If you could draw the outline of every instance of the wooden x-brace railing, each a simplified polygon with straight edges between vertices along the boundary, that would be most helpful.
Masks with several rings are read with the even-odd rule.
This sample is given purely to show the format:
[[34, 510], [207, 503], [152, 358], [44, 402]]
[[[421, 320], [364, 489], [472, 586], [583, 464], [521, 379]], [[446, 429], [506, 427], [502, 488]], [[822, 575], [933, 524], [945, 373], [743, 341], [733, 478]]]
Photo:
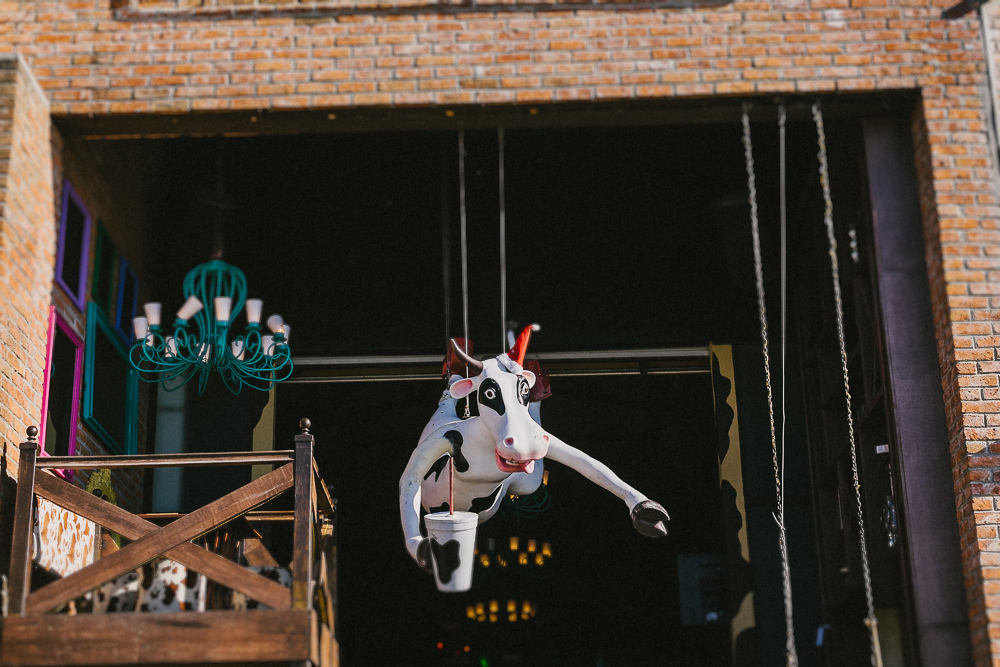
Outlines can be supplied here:
[[[0, 666], [27, 666], [169, 664], [183, 665], [216, 663], [237, 667], [253, 664], [288, 664], [333, 667], [337, 664], [333, 591], [330, 587], [335, 507], [316, 466], [309, 421], [303, 420], [292, 450], [282, 451], [38, 458], [37, 428], [28, 428], [28, 442], [21, 443], [11, 556], [10, 613], [0, 626]], [[282, 466], [191, 514], [135, 515], [44, 471], [51, 469], [127, 469], [251, 465], [259, 464]], [[261, 603], [263, 607], [244, 611], [213, 609], [201, 614], [51, 614], [63, 604], [162, 555], [166, 556], [226, 587]], [[127, 546], [57, 581], [31, 592], [32, 526], [37, 496], [132, 540]], [[191, 541], [244, 515], [250, 521], [292, 521], [292, 579], [290, 590]], [[260, 539], [248, 538], [242, 555], [250, 564], [277, 564]], [[293, 489], [293, 511], [253, 511], [273, 497]], [[173, 521], [162, 528], [147, 519]], [[110, 651], [106, 637], [116, 638]]]
[[[313, 457], [314, 438], [308, 431], [308, 420], [302, 420], [302, 433], [295, 436], [294, 451], [179, 455], [145, 455], [114, 457], [49, 457], [39, 461], [34, 427], [29, 429], [29, 440], [19, 445], [21, 455], [11, 557], [10, 613], [22, 616], [48, 612], [98, 586], [164, 555], [273, 609], [310, 609], [313, 601], [312, 561], [314, 527], [321, 516], [333, 516], [333, 507], [325, 486], [319, 480]], [[245, 465], [259, 462], [285, 465], [162, 528], [150, 522], [91, 495], [47, 473], [35, 474], [36, 470], [57, 467], [68, 468]], [[294, 487], [292, 583], [291, 591], [272, 581], [190, 542], [195, 539], [241, 516]], [[29, 594], [31, 549], [30, 536], [35, 494], [134, 541], [122, 549]], [[262, 545], [256, 545], [253, 561], [273, 561]]]
[[[99, 498], [50, 475], [42, 474], [37, 477], [35, 491], [41, 497], [113, 531], [134, 542], [117, 553], [132, 552], [140, 539], [145, 537], [160, 544], [164, 538], [157, 526]], [[290, 608], [290, 592], [286, 587], [240, 566], [199, 546], [185, 541], [163, 554], [217, 582], [275, 609]], [[47, 611], [80, 593], [48, 592], [56, 584], [50, 584], [29, 597], [26, 611], [30, 613]], [[272, 474], [281, 473], [270, 486], [274, 491], [266, 500], [290, 487], [290, 463]], [[68, 590], [79, 591], [79, 586], [71, 579], [76, 575], [71, 575], [55, 583], [62, 583]], [[249, 488], [244, 487], [215, 502], [220, 503]], [[134, 568], [123, 565], [126, 569], [110, 575], [113, 579]], [[130, 555], [127, 560], [118, 558], [119, 562], [131, 563], [137, 558]], [[110, 556], [97, 562], [114, 564]], [[105, 570], [98, 575], [95, 570], [94, 577], [106, 577]], [[78, 573], [89, 572], [90, 566]], [[82, 591], [88, 590], [94, 586], [85, 586]], [[193, 530], [201, 530], [200, 523]], [[170, 525], [176, 526], [180, 521]]]
[[[36, 481], [36, 490], [45, 497], [43, 490], [59, 498], [48, 498], [54, 502], [69, 501], [80, 509], [66, 507], [105, 526], [109, 517], [116, 525], [106, 526], [127, 536], [122, 527], [138, 537], [134, 542], [86, 567], [41, 588], [28, 596], [25, 613], [43, 613], [71, 600], [104, 583], [133, 570], [163, 554], [168, 554], [183, 563], [186, 557], [200, 549], [208, 558], [196, 557], [195, 562], [206, 563], [234, 580], [237, 569], [245, 581], [256, 581], [245, 570], [188, 542], [238, 517], [292, 487], [293, 483], [293, 463], [280, 468], [160, 529], [122, 510], [112, 513], [102, 506], [97, 513], [79, 501], [79, 496], [69, 490], [70, 486], [48, 475], [39, 475]], [[276, 584], [282, 591], [283, 604], [271, 586], [251, 586], [247, 594], [258, 601], [261, 591], [279, 607], [290, 605], [290, 593]], [[52, 494], [52, 489], [61, 483], [67, 488]]]

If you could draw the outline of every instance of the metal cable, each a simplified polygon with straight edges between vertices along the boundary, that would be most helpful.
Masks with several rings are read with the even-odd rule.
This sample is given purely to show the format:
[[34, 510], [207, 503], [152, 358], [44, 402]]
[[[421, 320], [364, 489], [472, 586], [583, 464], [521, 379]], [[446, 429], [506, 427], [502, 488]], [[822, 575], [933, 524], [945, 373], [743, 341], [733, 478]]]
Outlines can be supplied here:
[[[780, 320], [781, 352], [781, 394], [780, 399], [781, 409], [780, 446], [780, 502], [779, 509], [781, 526], [785, 527], [785, 476], [785, 457], [787, 449], [786, 432], [786, 364], [787, 336], [787, 226], [786, 183], [786, 110], [783, 104], [778, 105], [779, 137], [779, 211], [780, 233]], [[790, 641], [794, 651], [794, 636], [786, 637], [786, 641]], [[791, 585], [789, 581], [785, 583], [790, 595]], [[790, 623], [788, 629], [790, 633], [792, 628]], [[787, 609], [790, 614], [790, 604]]]
[[[468, 355], [469, 346], [469, 317], [468, 294], [468, 259], [467, 236], [466, 188], [465, 165], [465, 131], [460, 129], [458, 134], [459, 164], [460, 206], [460, 231], [462, 278], [463, 320], [463, 331], [465, 351]], [[468, 366], [465, 373], [468, 377]]]
[[779, 545], [782, 564], [782, 575], [786, 630], [786, 667], [798, 667], [798, 659], [795, 645], [789, 560], [787, 550], [786, 529], [784, 523], [782, 499], [783, 495], [781, 476], [778, 460], [770, 364], [767, 320], [761, 255], [757, 199], [752, 143], [748, 113], [748, 105], [744, 103], [742, 112], [743, 140], [745, 152], [749, 197], [757, 294], [764, 362], [765, 377], [772, 449], [772, 459], [774, 470], [778, 511], [775, 517], [779, 530]]
[[499, 199], [500, 248], [501, 294], [501, 327], [502, 331], [501, 350], [507, 349], [507, 277], [506, 254], [506, 219], [505, 196], [505, 138], [504, 127], [498, 127]]
[[818, 135], [818, 153], [820, 178], [824, 202], [824, 221], [828, 236], [839, 347], [842, 365], [853, 478], [855, 488], [859, 526], [859, 537], [863, 577], [867, 607], [867, 615], [865, 622], [869, 630], [871, 646], [871, 666], [882, 667], [882, 659], [873, 599], [870, 569], [868, 559], [862, 500], [855, 439], [844, 326], [843, 305], [840, 284], [839, 264], [833, 218], [833, 204], [830, 191], [825, 130], [820, 105], [818, 101], [811, 108]]

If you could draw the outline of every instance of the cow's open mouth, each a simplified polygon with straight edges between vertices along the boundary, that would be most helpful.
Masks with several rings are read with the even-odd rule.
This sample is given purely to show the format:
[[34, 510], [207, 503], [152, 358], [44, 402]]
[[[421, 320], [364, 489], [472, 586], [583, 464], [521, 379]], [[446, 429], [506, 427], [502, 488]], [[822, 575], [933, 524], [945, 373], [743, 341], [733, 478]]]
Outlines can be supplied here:
[[496, 463], [498, 468], [502, 471], [506, 473], [522, 472], [527, 473], [533, 472], [535, 460], [520, 461], [513, 459], [506, 459], [501, 457], [499, 452], [495, 451]]

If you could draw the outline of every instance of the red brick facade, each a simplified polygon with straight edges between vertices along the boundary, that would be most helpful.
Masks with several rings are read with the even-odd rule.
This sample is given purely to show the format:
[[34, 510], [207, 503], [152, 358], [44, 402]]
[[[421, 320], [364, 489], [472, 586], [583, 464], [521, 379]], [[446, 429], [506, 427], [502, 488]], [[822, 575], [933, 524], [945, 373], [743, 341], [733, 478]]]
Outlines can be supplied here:
[[[1000, 215], [995, 154], [991, 150], [986, 59], [976, 14], [949, 23], [939, 15], [952, 0], [830, 0], [742, 2], [704, 9], [608, 8], [482, 11], [418, 9], [370, 12], [319, 3], [304, 8], [294, 2], [274, 8], [233, 3], [231, 16], [218, 18], [223, 3], [112, 3], [108, 0], [0, 1], [0, 51], [19, 52], [46, 92], [54, 117], [111, 114], [185, 114], [201, 111], [338, 109], [352, 107], [537, 104], [582, 101], [908, 90], [921, 94], [913, 119], [931, 291], [934, 304], [976, 663], [1000, 665], [1000, 360]], [[35, 331], [20, 356], [9, 351], [10, 321], [43, 327], [51, 276], [53, 225], [34, 223], [35, 236], [17, 237], [18, 220], [39, 220], [7, 206], [0, 222], [6, 257], [21, 257], [12, 244], [18, 241], [33, 279], [28, 300], [8, 282], [15, 264], [6, 259], [0, 315], [5, 393], [0, 394], [0, 424], [8, 441], [16, 441], [19, 425], [36, 417], [18, 406], [37, 404], [45, 332]], [[29, 202], [14, 189], [25, 210], [50, 212], [48, 190]], [[22, 122], [39, 123], [35, 101]], [[30, 165], [32, 175], [47, 168], [42, 161]]]
[[25, 425], [38, 423], [41, 403], [42, 379], [46, 352], [48, 315], [51, 298], [56, 232], [54, 224], [49, 109], [47, 99], [23, 62], [9, 56], [0, 60], [0, 382], [0, 439], [7, 443], [8, 471], [16, 472], [16, 444], [25, 439]]

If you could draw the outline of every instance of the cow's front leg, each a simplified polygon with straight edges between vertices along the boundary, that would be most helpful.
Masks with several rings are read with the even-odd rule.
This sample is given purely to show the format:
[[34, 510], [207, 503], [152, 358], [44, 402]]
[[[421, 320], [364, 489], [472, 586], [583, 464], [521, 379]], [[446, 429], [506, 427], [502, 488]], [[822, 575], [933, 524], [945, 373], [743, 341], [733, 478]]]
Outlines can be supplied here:
[[434, 433], [418, 444], [412, 454], [399, 482], [400, 513], [402, 526], [407, 548], [411, 556], [421, 568], [430, 571], [430, 558], [427, 538], [420, 536], [420, 489], [423, 476], [435, 461], [446, 453], [451, 452], [452, 444], [442, 433]]
[[575, 470], [591, 481], [620, 498], [628, 505], [634, 526], [640, 533], [652, 537], [662, 537], [666, 535], [669, 516], [664, 508], [658, 503], [652, 501], [622, 480], [604, 464], [583, 452], [567, 444], [549, 433], [549, 447], [546, 457], [563, 464]]

